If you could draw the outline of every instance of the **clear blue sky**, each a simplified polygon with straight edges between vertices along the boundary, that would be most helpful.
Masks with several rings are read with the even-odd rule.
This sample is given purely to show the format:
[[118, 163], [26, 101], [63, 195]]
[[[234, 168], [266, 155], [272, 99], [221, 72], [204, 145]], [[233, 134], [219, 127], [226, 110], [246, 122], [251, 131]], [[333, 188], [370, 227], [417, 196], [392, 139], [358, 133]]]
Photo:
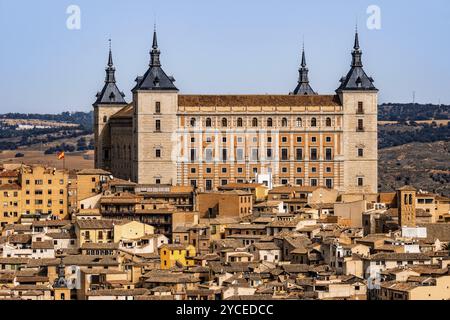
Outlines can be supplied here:
[[[311, 84], [316, 91], [323, 94], [332, 93], [337, 88], [339, 79], [349, 70], [355, 23], [358, 19], [365, 71], [374, 78], [379, 89], [381, 102], [410, 102], [415, 89], [417, 102], [450, 103], [450, 4], [448, 0], [413, 1], [401, 0], [371, 0], [319, 1], [284, 0], [275, 1], [253, 0], [238, 1], [186, 0], [159, 1], [149, 0], [69, 0], [0, 0], [0, 112], [44, 112], [53, 113], [69, 110], [90, 110], [96, 94], [103, 86], [109, 38], [113, 38], [113, 50], [119, 88], [125, 92], [129, 102], [135, 77], [144, 73], [148, 64], [153, 26], [156, 17], [163, 68], [177, 79], [176, 84], [183, 93], [287, 93], [295, 88], [303, 36], [305, 40]], [[381, 8], [381, 30], [370, 30], [366, 27], [367, 7], [373, 3]], [[71, 3], [81, 7], [81, 30], [68, 30], [66, 9]]]

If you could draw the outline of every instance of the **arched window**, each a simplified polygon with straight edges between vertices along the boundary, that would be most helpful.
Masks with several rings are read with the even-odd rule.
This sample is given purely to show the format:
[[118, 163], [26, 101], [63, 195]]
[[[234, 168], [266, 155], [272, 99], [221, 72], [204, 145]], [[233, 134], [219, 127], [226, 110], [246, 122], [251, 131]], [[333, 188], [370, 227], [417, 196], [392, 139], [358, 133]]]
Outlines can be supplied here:
[[195, 127], [196, 125], [196, 119], [195, 118], [191, 118], [190, 121], [190, 123], [191, 127]]
[[257, 118], [253, 118], [252, 121], [252, 125], [253, 127], [257, 127], [258, 125], [258, 119]]
[[297, 127], [302, 127], [302, 120], [299, 116], [299, 118], [297, 118], [296, 123]]
[[409, 198], [409, 204], [412, 205], [412, 200], [413, 202], [412, 197], [412, 196], [410, 193]]
[[408, 199], [406, 193], [404, 196], [404, 204], [408, 204]]
[[316, 127], [317, 125], [317, 119], [316, 118], [312, 118], [311, 121], [311, 127]]
[[267, 121], [267, 127], [272, 127], [273, 126], [273, 122], [272, 118], [268, 118]]
[[331, 118], [327, 117], [326, 120], [326, 125], [327, 127], [331, 127], [332, 126], [332, 122]]
[[282, 127], [287, 127], [288, 126], [288, 122], [287, 118], [283, 118], [282, 121]]
[[243, 125], [243, 119], [242, 118], [238, 118], [237, 121], [237, 127], [242, 127]]
[[207, 118], [206, 121], [206, 127], [211, 127], [212, 125], [212, 123], [211, 118]]
[[222, 122], [221, 120], [222, 123], [222, 127], [227, 127], [228, 123], [227, 119], [226, 118], [222, 118]]

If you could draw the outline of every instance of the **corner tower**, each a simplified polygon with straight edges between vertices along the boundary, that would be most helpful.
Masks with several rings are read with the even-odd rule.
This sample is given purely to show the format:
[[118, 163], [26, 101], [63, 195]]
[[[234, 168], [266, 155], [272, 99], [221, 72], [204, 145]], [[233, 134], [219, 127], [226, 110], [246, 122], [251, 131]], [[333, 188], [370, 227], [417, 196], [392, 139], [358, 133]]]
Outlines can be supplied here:
[[174, 84], [174, 78], [166, 75], [161, 66], [156, 29], [154, 29], [152, 49], [150, 53], [150, 61], [149, 68], [144, 76], [136, 78], [136, 85], [133, 89], [133, 102], [134, 106], [133, 127], [134, 135], [132, 177], [134, 182], [145, 184], [175, 184], [177, 180], [177, 168], [176, 159], [173, 155], [174, 148], [176, 147], [175, 134], [178, 128], [177, 116], [178, 106], [178, 90]]
[[340, 80], [341, 84], [336, 91], [340, 98], [343, 108], [343, 137], [342, 146], [344, 153], [344, 182], [342, 192], [353, 194], [376, 194], [378, 190], [378, 151], [377, 120], [378, 98], [378, 90], [373, 84], [374, 80], [365, 73], [362, 62], [362, 52], [360, 48], [358, 31], [356, 30], [355, 34], [354, 47], [352, 53], [352, 62], [350, 70], [345, 77]]
[[109, 55], [106, 70], [105, 84], [102, 91], [98, 92], [96, 96], [97, 99], [93, 105], [94, 109], [94, 128], [95, 150], [95, 167], [107, 170], [111, 170], [111, 143], [109, 118], [123, 108], [127, 106], [127, 103], [124, 98], [125, 96], [123, 92], [119, 90], [116, 84], [115, 73], [115, 66], [114, 68], [111, 46], [111, 40], [110, 42]]

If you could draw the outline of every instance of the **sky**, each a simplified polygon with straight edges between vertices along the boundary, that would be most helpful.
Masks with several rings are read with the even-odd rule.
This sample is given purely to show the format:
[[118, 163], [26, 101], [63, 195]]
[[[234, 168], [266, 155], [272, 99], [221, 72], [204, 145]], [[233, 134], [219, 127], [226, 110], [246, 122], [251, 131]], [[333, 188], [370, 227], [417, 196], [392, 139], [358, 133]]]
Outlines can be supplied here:
[[[321, 94], [331, 94], [338, 87], [340, 78], [349, 71], [355, 26], [358, 24], [365, 71], [375, 79], [375, 84], [380, 91], [379, 102], [412, 102], [414, 91], [416, 103], [450, 103], [450, 2], [446, 0], [419, 1], [415, 0], [318, 0], [314, 1], [298, 0], [267, 1], [263, 0], [228, 1], [208, 0], [130, 0], [126, 1], [112, 0], [0, 0], [0, 112], [57, 113], [64, 111], [90, 111], [97, 92], [103, 87], [108, 51], [108, 39], [112, 38], [112, 47], [118, 85], [130, 102], [135, 78], [147, 71], [154, 24], [156, 23], [162, 64], [167, 74], [174, 76], [181, 94], [287, 94], [296, 87], [303, 40], [305, 46], [312, 88]], [[67, 20], [73, 16], [66, 11], [71, 4], [80, 8], [80, 29], [67, 28]], [[378, 5], [380, 19], [372, 20], [373, 14], [366, 11], [370, 5]], [[379, 23], [379, 28], [368, 28], [367, 19]]]

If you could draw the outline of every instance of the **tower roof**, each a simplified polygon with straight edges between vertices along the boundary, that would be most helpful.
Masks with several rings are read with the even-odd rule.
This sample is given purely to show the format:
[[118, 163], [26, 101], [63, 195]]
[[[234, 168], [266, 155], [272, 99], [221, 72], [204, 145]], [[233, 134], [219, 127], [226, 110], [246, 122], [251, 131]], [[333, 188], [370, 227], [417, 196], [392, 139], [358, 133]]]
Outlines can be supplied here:
[[297, 87], [294, 90], [292, 94], [295, 95], [315, 95], [317, 94], [312, 88], [309, 83], [309, 79], [308, 75], [309, 71], [307, 67], [305, 51], [303, 45], [301, 66], [299, 70], [299, 78]]
[[341, 91], [350, 90], [377, 91], [379, 90], [373, 85], [374, 81], [372, 77], [367, 76], [363, 68], [362, 59], [362, 52], [360, 48], [358, 31], [356, 29], [355, 36], [354, 45], [352, 53], [352, 62], [350, 71], [340, 80], [341, 84], [337, 90], [337, 92]]
[[173, 90], [178, 91], [177, 87], [174, 85], [175, 79], [167, 75], [161, 67], [160, 56], [160, 51], [158, 47], [156, 27], [153, 34], [152, 50], [150, 52], [151, 59], [150, 60], [149, 68], [145, 74], [141, 77], [136, 77], [136, 85], [133, 89], [133, 91], [138, 90]]
[[115, 68], [113, 63], [113, 59], [111, 47], [110, 43], [108, 62], [107, 66], [105, 70], [106, 72], [105, 84], [102, 91], [98, 92], [96, 96], [96, 100], [94, 105], [103, 104], [124, 104], [128, 103], [124, 100], [125, 94], [119, 90], [116, 84], [115, 73]]

